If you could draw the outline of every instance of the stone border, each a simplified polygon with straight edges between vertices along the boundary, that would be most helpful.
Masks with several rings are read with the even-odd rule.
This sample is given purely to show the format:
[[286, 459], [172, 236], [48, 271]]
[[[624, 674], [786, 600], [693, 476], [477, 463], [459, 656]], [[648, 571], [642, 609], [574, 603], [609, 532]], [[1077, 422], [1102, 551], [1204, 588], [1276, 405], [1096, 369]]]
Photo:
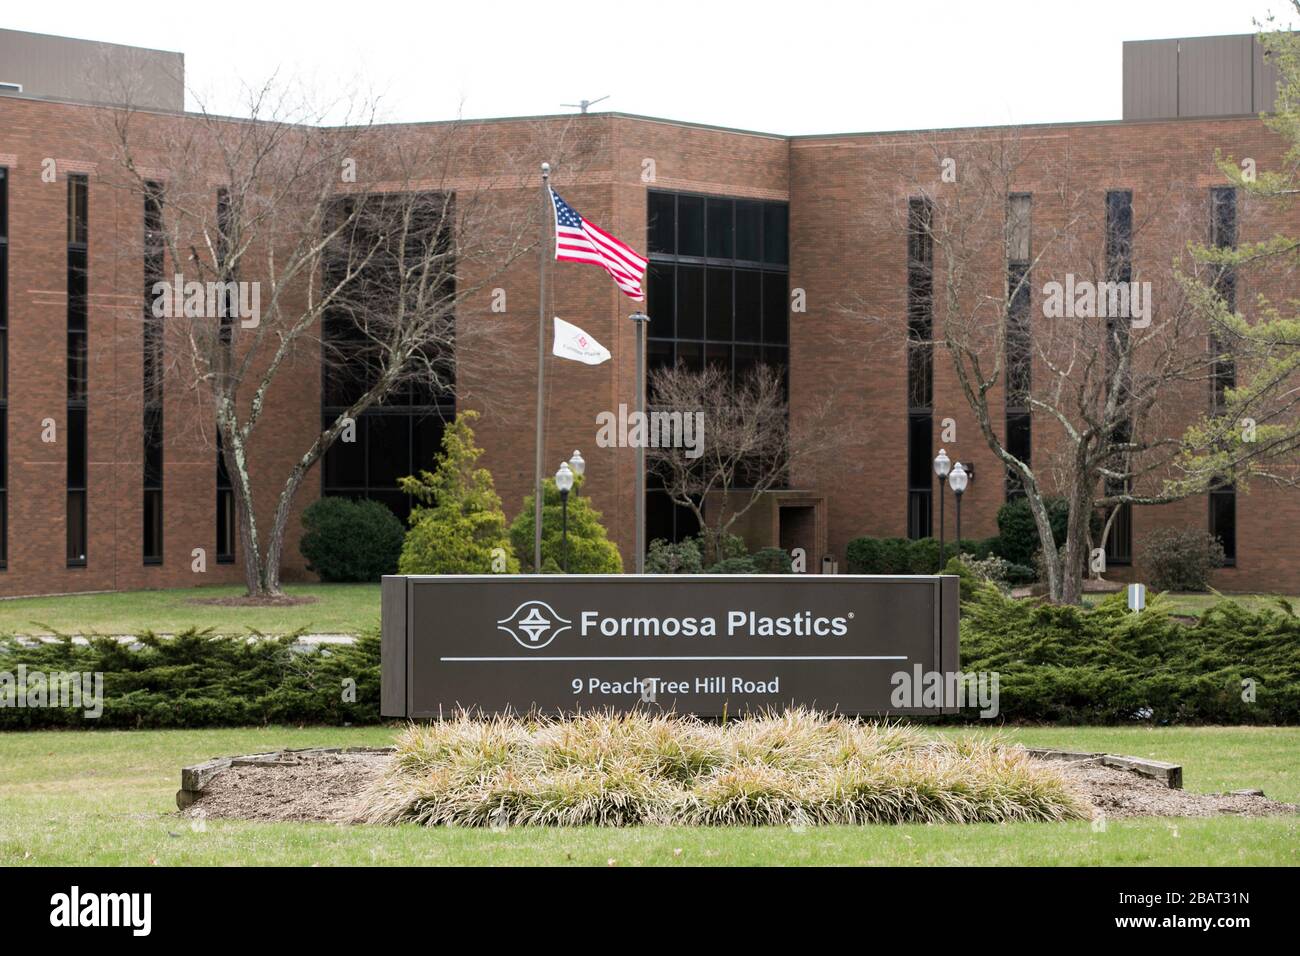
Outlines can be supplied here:
[[[393, 754], [396, 747], [374, 747], [299, 748], [213, 759], [181, 770], [181, 789], [176, 792], [177, 807], [183, 811], [199, 799], [204, 789], [218, 774], [231, 767], [272, 767], [295, 763], [298, 757], [331, 754], [366, 753]], [[1182, 769], [1180, 765], [1131, 756], [1100, 753], [1033, 748], [1019, 748], [1035, 759], [1076, 763], [1092, 763], [1133, 772], [1158, 781], [1172, 789], [1182, 789]]]
[[1078, 763], [1093, 762], [1103, 766], [1131, 771], [1163, 783], [1167, 787], [1173, 789], [1182, 789], [1182, 769], [1181, 765], [1132, 756], [1100, 753], [1069, 751], [1034, 748], [1022, 748], [1032, 757], [1042, 760]]
[[395, 752], [395, 747], [378, 747], [299, 748], [213, 759], [200, 764], [181, 768], [181, 789], [176, 792], [176, 802], [179, 809], [185, 810], [199, 799], [203, 790], [218, 774], [231, 767], [267, 767], [280, 766], [296, 762], [299, 756], [312, 756], [328, 754], [377, 753], [390, 754]]

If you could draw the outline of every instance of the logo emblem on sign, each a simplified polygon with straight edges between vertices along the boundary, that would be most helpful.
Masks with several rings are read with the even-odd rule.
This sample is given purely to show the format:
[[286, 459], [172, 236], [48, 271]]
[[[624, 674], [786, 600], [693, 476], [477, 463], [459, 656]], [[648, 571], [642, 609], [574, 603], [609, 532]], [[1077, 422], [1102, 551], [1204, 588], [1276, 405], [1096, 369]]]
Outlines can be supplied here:
[[557, 635], [570, 628], [572, 622], [562, 617], [545, 602], [533, 600], [525, 602], [506, 618], [498, 621], [498, 629], [510, 634], [518, 644], [529, 649], [539, 649], [548, 645]]

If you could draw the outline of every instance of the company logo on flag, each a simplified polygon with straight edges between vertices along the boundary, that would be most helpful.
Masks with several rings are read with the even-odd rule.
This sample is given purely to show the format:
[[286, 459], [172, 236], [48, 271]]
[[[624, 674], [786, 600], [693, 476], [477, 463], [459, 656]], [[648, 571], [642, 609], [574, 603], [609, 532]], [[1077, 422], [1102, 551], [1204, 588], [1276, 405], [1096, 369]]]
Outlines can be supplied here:
[[555, 317], [554, 326], [553, 355], [591, 365], [601, 364], [611, 358], [611, 353], [598, 342], [577, 326]]
[[629, 246], [584, 219], [551, 189], [550, 193], [555, 209], [556, 231], [556, 260], [590, 263], [603, 267], [623, 292], [633, 300], [640, 301], [644, 299], [641, 283], [648, 261]]

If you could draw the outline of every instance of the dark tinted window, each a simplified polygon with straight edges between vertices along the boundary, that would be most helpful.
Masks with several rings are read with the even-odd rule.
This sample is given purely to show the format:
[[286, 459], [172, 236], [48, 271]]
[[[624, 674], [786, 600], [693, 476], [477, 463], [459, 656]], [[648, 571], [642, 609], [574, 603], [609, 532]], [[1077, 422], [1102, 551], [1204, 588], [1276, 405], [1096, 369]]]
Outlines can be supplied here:
[[[667, 251], [665, 243], [654, 237], [656, 216], [662, 217], [672, 195], [651, 192], [648, 199], [651, 228], [647, 294], [648, 328], [647, 363], [650, 370], [675, 365], [694, 371], [707, 367], [729, 370], [733, 381], [739, 381], [761, 363], [774, 367], [782, 377], [788, 398], [788, 216], [786, 203], [676, 194], [676, 252]], [[660, 515], [648, 517], [650, 539], [681, 531], [682, 522], [661, 493]], [[741, 475], [741, 485], [752, 478]]]
[[68, 190], [67, 241], [69, 245], [85, 245], [88, 240], [88, 182], [86, 176], [79, 174], [73, 174], [68, 177]]
[[[366, 485], [366, 432], [371, 418], [363, 416], [355, 422], [353, 441], [346, 441], [342, 435], [326, 451], [324, 465], [324, 478], [326, 489], [364, 489]], [[323, 423], [323, 428], [332, 423], [332, 417]]]
[[734, 254], [734, 229], [733, 222], [734, 204], [731, 200], [719, 199], [708, 199], [707, 204], [707, 255], [711, 258], [731, 259]]
[[756, 262], [762, 260], [762, 231], [763, 215], [762, 204], [756, 201], [737, 200], [735, 204], [735, 256], [737, 260]]
[[762, 272], [746, 269], [738, 269], [735, 273], [735, 337], [737, 341], [754, 342], [760, 341], [762, 336]]
[[662, 253], [671, 255], [675, 253], [675, 234], [676, 230], [675, 207], [675, 198], [673, 194], [650, 192], [649, 197], [648, 220], [648, 249], [650, 253]]
[[685, 339], [702, 339], [704, 335], [704, 267], [682, 266], [677, 269], [677, 301], [676, 336]]
[[1224, 550], [1225, 562], [1235, 566], [1237, 556], [1236, 503], [1236, 491], [1230, 487], [1223, 490], [1212, 492], [1209, 498], [1210, 509], [1209, 518], [1209, 532], [1220, 540]]
[[908, 486], [914, 489], [931, 488], [932, 466], [931, 446], [932, 442], [932, 419], [928, 416], [910, 416], [909, 421], [909, 459]]
[[705, 254], [704, 227], [705, 222], [704, 209], [704, 201], [703, 197], [687, 196], [678, 196], [678, 239], [677, 256], [701, 257]]
[[732, 340], [732, 315], [733, 303], [732, 286], [733, 278], [731, 269], [710, 267], [707, 271], [706, 280], [706, 328], [707, 336], [710, 340], [727, 341]]
[[647, 328], [647, 334], [652, 337], [663, 338], [672, 338], [675, 334], [675, 290], [674, 285], [675, 267], [651, 263], [647, 270], [647, 312], [651, 317], [651, 321]]
[[788, 299], [787, 294], [788, 278], [784, 273], [763, 273], [763, 341], [770, 344], [786, 343], [788, 336]]
[[396, 490], [398, 478], [411, 474], [409, 434], [409, 417], [379, 414], [369, 418], [366, 438], [368, 459], [368, 485], [376, 489], [391, 491]]
[[1106, 250], [1108, 277], [1113, 281], [1130, 281], [1131, 275], [1132, 240], [1132, 192], [1124, 190], [1108, 191], [1106, 197]]
[[67, 427], [67, 483], [70, 488], [85, 488], [87, 459], [86, 450], [86, 409], [69, 409]]
[[776, 203], [765, 203], [764, 208], [763, 247], [763, 262], [784, 265], [788, 263], [788, 205]]

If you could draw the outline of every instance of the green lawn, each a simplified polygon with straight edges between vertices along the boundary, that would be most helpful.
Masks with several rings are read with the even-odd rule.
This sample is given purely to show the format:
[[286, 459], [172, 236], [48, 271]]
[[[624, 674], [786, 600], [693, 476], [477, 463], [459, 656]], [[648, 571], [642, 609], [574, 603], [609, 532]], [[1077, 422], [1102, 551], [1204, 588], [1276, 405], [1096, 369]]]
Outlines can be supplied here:
[[[732, 829], [674, 828], [478, 831], [208, 821], [201, 829], [173, 814], [180, 767], [209, 757], [288, 747], [385, 744], [392, 739], [392, 728], [327, 728], [323, 727], [139, 732], [92, 731], [0, 734], [0, 866], [18, 864], [481, 864], [679, 865], [706, 864], [919, 864], [1300, 865], [1300, 818], [1111, 821], [1104, 832], [1094, 832], [1088, 823], [945, 826]], [[1258, 786], [1277, 799], [1300, 801], [1300, 728], [1015, 728], [1006, 735], [1029, 744], [1149, 755], [1185, 764], [1185, 786], [1202, 792]]]
[[[172, 634], [190, 627], [213, 628], [222, 633], [244, 634], [252, 630], [279, 635], [301, 629], [319, 633], [356, 633], [379, 623], [379, 584], [304, 584], [285, 586], [289, 595], [317, 597], [316, 603], [289, 607], [231, 607], [194, 603], [206, 599], [244, 594], [242, 587], [229, 586], [122, 592], [0, 600], [0, 634], [74, 633], [137, 634], [147, 630]], [[1196, 617], [1218, 599], [1214, 594], [1170, 594], [1176, 613]], [[1252, 608], [1272, 603], [1272, 595], [1234, 595], [1230, 596]], [[1297, 609], [1300, 613], [1300, 597], [1291, 597]]]
[[196, 603], [208, 599], [242, 595], [245, 589], [238, 586], [214, 586], [184, 589], [153, 590], [0, 600], [0, 634], [33, 634], [57, 632], [67, 634], [138, 634], [150, 629], [158, 633], [174, 633], [190, 628], [213, 628], [219, 633], [244, 634], [252, 630], [270, 634], [288, 633], [301, 629], [316, 633], [353, 633], [379, 625], [379, 584], [311, 584], [285, 586], [289, 595], [317, 597], [317, 602], [289, 607], [234, 607]]

